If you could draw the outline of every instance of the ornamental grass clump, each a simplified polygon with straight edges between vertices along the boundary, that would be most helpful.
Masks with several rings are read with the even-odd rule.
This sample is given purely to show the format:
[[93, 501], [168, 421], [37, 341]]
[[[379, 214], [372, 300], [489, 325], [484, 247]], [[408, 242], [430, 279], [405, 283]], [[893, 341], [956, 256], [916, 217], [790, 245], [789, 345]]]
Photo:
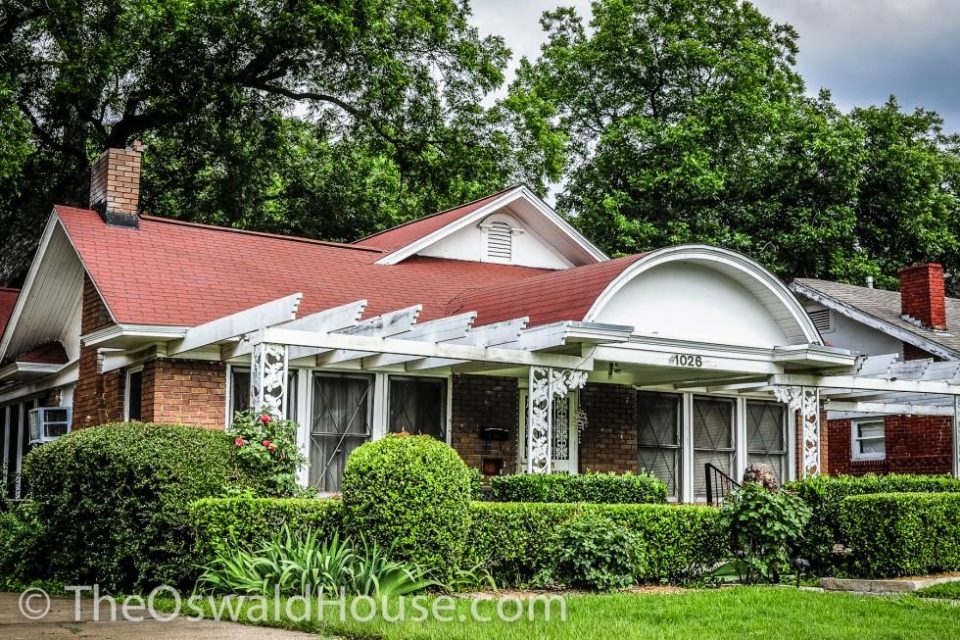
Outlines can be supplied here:
[[427, 571], [415, 565], [391, 560], [380, 546], [362, 539], [357, 543], [336, 533], [323, 540], [318, 530], [292, 531], [285, 525], [269, 542], [251, 550], [240, 548], [223, 551], [204, 570], [197, 585], [200, 590], [227, 594], [280, 595], [284, 596], [328, 594], [342, 594], [356, 596], [400, 596], [420, 591], [437, 584], [426, 577]]

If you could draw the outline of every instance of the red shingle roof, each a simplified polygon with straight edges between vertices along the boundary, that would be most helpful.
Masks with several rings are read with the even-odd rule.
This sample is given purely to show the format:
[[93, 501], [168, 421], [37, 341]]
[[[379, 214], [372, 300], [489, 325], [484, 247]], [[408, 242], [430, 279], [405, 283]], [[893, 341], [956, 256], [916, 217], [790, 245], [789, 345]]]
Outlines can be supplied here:
[[19, 293], [18, 289], [4, 287], [0, 287], [0, 335], [2, 335], [13, 311]]
[[542, 269], [421, 257], [390, 266], [374, 265], [383, 253], [372, 248], [253, 233], [144, 216], [138, 229], [107, 226], [95, 211], [59, 206], [55, 209], [89, 273], [117, 322], [135, 324], [193, 326], [299, 291], [304, 293], [298, 316], [365, 298], [370, 302], [365, 315], [373, 315], [415, 304], [424, 304], [421, 320], [444, 316], [450, 300], [471, 287], [500, 285], [550, 272]]
[[390, 252], [400, 249], [479, 209], [507, 193], [520, 187], [514, 186], [504, 190], [469, 203], [423, 217], [366, 237], [356, 241], [355, 245], [374, 247]]
[[486, 324], [529, 315], [529, 325], [534, 326], [565, 320], [582, 320], [596, 299], [616, 277], [645, 254], [638, 254], [603, 262], [544, 274], [503, 284], [468, 290], [451, 301], [447, 309], [450, 314], [472, 310], [478, 313], [477, 324]]

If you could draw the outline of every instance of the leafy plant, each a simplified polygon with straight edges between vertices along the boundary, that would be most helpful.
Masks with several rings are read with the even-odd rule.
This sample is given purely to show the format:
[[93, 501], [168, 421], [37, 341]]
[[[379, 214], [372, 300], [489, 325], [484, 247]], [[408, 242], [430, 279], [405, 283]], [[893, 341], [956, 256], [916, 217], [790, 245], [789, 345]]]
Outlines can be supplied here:
[[239, 458], [256, 472], [269, 480], [269, 492], [278, 496], [291, 496], [297, 494], [299, 490], [296, 477], [297, 471], [307, 461], [296, 441], [297, 422], [279, 419], [269, 412], [256, 412], [248, 410], [236, 413], [230, 431], [235, 446], [238, 450]]
[[437, 578], [445, 579], [460, 565], [466, 545], [470, 517], [471, 477], [467, 467], [451, 447], [428, 436], [413, 436], [405, 434], [391, 434], [380, 440], [364, 444], [355, 450], [347, 460], [341, 488], [345, 522], [348, 533], [367, 536], [377, 543], [390, 548], [397, 559], [412, 562], [435, 569]]
[[641, 572], [641, 564], [643, 560], [642, 540], [627, 528], [602, 515], [588, 513], [579, 515], [558, 527], [549, 543], [550, 555], [553, 561], [534, 580], [542, 586], [555, 586], [560, 585], [602, 591], [607, 591], [630, 586], [636, 583]]
[[803, 535], [804, 528], [811, 515], [809, 507], [794, 494], [788, 491], [768, 491], [760, 483], [748, 482], [727, 496], [721, 509], [722, 521], [729, 532], [730, 549], [734, 558], [717, 575], [733, 569], [742, 582], [751, 584], [763, 580], [777, 583], [781, 571], [787, 568], [792, 550]]
[[318, 593], [377, 596], [398, 596], [420, 591], [437, 583], [426, 578], [427, 571], [415, 565], [391, 561], [378, 545], [361, 540], [359, 545], [335, 532], [331, 538], [322, 539], [320, 531], [314, 529], [294, 532], [286, 524], [273, 539], [252, 551], [240, 548], [225, 552], [206, 567], [198, 582], [199, 588], [216, 592], [267, 595], [302, 595]]

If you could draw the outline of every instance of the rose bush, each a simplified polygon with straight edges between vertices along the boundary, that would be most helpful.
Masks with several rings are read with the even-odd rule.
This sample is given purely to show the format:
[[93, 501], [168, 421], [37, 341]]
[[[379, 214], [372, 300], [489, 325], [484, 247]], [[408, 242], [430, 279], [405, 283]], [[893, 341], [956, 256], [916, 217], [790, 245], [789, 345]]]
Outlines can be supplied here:
[[249, 410], [236, 413], [231, 429], [240, 460], [254, 471], [266, 474], [270, 481], [269, 492], [276, 496], [286, 496], [297, 495], [300, 491], [296, 481], [298, 469], [305, 463], [305, 456], [296, 442], [297, 422], [280, 419], [267, 412], [256, 412]]

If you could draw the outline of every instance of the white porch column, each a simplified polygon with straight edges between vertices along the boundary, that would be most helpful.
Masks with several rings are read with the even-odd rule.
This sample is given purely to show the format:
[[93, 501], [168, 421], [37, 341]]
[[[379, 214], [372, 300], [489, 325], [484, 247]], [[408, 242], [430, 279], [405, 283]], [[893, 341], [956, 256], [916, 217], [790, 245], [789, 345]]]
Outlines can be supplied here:
[[806, 386], [790, 386], [778, 385], [773, 388], [778, 401], [786, 403], [791, 411], [799, 411], [802, 428], [802, 442], [798, 443], [802, 456], [802, 465], [797, 471], [800, 479], [821, 474], [821, 433], [819, 388]]
[[250, 405], [256, 412], [269, 411], [282, 419], [285, 417], [288, 374], [287, 346], [279, 344], [260, 342], [253, 344], [251, 353], [250, 398]]
[[565, 398], [570, 391], [585, 387], [588, 372], [544, 367], [529, 367], [529, 378], [527, 434], [527, 473], [550, 473], [552, 469], [552, 455], [551, 448], [552, 440], [553, 402], [555, 398]]

